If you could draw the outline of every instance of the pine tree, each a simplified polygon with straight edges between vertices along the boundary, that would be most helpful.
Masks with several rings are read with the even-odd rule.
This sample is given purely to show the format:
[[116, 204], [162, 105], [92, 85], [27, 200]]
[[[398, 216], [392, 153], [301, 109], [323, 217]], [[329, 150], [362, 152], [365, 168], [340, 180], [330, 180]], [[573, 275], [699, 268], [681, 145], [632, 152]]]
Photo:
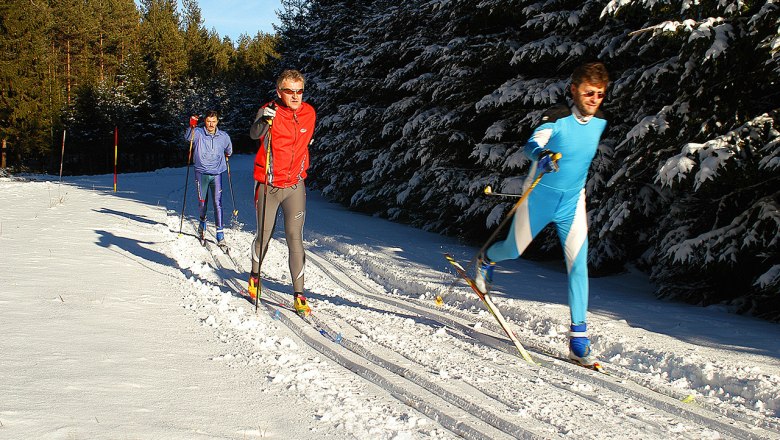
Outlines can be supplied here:
[[[780, 312], [780, 260], [778, 256], [780, 195], [774, 159], [780, 153], [777, 104], [778, 58], [772, 54], [772, 41], [778, 41], [777, 24], [780, 8], [770, 3], [733, 2], [673, 3], [676, 8], [662, 8], [641, 2], [609, 2], [602, 13], [609, 20], [624, 20], [640, 32], [615, 36], [613, 52], [603, 54], [627, 66], [614, 86], [614, 104], [627, 117], [618, 130], [614, 153], [617, 166], [602, 197], [612, 206], [594, 219], [604, 242], [614, 248], [630, 249], [629, 258], [641, 251], [659, 288], [659, 295], [706, 305], [728, 300], [741, 312], [777, 317]], [[633, 250], [625, 245], [632, 230], [640, 230], [643, 246]], [[638, 63], [626, 57], [635, 52], [644, 55]]]
[[177, 10], [177, 2], [173, 0], [141, 0], [141, 24], [140, 28], [141, 46], [141, 52], [147, 61], [149, 69], [157, 69], [159, 77], [175, 82], [179, 80], [187, 69], [187, 54], [184, 44], [184, 37], [180, 27], [181, 18]]
[[59, 123], [57, 108], [59, 104], [56, 94], [51, 93], [57, 87], [48, 35], [53, 25], [53, 17], [47, 5], [29, 1], [11, 0], [0, 4], [0, 140], [6, 140], [8, 148], [8, 164], [18, 169], [22, 164], [43, 167], [47, 165], [46, 160], [51, 148], [54, 127]]

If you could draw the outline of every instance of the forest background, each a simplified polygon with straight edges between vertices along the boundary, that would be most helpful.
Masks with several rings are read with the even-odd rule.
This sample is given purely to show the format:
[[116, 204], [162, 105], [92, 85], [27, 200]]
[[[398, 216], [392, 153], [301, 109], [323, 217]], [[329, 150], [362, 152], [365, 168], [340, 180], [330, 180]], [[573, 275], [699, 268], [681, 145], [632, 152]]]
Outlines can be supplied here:
[[[220, 127], [230, 134], [238, 152], [253, 153], [256, 147], [246, 134], [259, 105], [273, 98], [274, 78], [282, 68], [298, 68], [307, 75], [306, 98], [319, 110], [309, 183], [330, 199], [362, 211], [475, 242], [483, 241], [511, 207], [514, 199], [483, 196], [485, 185], [506, 193], [519, 193], [529, 163], [520, 150], [546, 107], [568, 101], [568, 75], [578, 63], [598, 59], [606, 63], [613, 77], [603, 106], [610, 121], [587, 180], [591, 275], [599, 276], [635, 267], [647, 272], [657, 287], [657, 296], [704, 305], [721, 304], [736, 311], [780, 322], [780, 132], [777, 125], [780, 114], [780, 5], [775, 1], [683, 0], [543, 1], [489, 0], [371, 1], [283, 0], [275, 34], [242, 35], [236, 42], [205, 29], [198, 1], [143, 0], [138, 7], [132, 0], [9, 0], [0, 5], [0, 137], [6, 144], [9, 170], [57, 172], [62, 160], [65, 175], [112, 172], [115, 128], [118, 134], [120, 173], [187, 164], [187, 147], [182, 130], [189, 115], [214, 108], [221, 112]], [[528, 258], [560, 259], [561, 251], [553, 230], [548, 228], [526, 254]], [[62, 155], [63, 132], [67, 133], [67, 151]]]

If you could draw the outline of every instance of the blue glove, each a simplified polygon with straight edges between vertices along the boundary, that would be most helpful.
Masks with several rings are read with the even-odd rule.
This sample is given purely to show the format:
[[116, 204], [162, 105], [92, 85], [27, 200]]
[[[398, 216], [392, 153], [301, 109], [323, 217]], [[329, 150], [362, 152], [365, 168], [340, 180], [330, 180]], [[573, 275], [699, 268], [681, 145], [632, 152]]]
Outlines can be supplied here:
[[543, 150], [539, 155], [537, 165], [537, 169], [541, 172], [546, 173], [553, 172], [557, 172], [559, 169], [557, 162], [560, 157], [559, 153], [553, 152], [549, 150]]

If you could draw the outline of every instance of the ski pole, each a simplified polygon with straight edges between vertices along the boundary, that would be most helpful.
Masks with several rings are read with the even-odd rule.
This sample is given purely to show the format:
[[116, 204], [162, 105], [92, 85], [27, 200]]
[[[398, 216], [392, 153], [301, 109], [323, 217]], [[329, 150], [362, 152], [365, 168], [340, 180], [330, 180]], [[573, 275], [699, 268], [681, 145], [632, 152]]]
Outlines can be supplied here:
[[[491, 244], [501, 230], [512, 218], [514, 213], [527, 198], [542, 178], [547, 173], [543, 171], [539, 176], [534, 179], [526, 191], [520, 196], [518, 200], [507, 214], [503, 220], [486, 241], [470, 262], [469, 265], [473, 265], [477, 258], [485, 252], [490, 244]], [[562, 156], [560, 153], [555, 153], [553, 160], [557, 162]]]
[[[265, 160], [266, 177], [263, 195], [263, 208], [260, 223], [261, 253], [258, 265], [258, 288], [255, 300], [255, 311], [257, 314], [259, 299], [262, 289], [262, 281], [261, 266], [264, 259], [267, 248], [264, 238], [264, 229], [266, 213], [267, 203], [268, 187], [270, 179], [269, 166], [270, 161], [271, 141], [271, 129], [273, 122], [273, 118], [267, 119], [268, 129], [265, 137], [266, 143], [266, 162]], [[269, 105], [275, 107], [274, 102]], [[270, 245], [270, 236], [269, 241], [268, 245]]]
[[238, 210], [236, 208], [234, 195], [231, 175], [229, 163], [229, 158], [230, 157], [226, 156], [226, 161], [229, 184], [233, 208], [233, 213], [234, 221], [236, 217], [237, 219], [238, 214]]
[[191, 127], [192, 132], [190, 142], [188, 158], [187, 163], [187, 171], [185, 181], [184, 194], [182, 210], [180, 224], [179, 237], [182, 234], [183, 220], [186, 204], [188, 183], [189, 179], [189, 174], [190, 164], [192, 156], [193, 144], [195, 132], [195, 127]]
[[484, 191], [483, 191], [485, 195], [497, 196], [512, 197], [521, 197], [522, 195], [523, 194], [502, 193], [498, 192], [494, 192], [492, 191], [492, 187], [489, 185], [485, 187]]

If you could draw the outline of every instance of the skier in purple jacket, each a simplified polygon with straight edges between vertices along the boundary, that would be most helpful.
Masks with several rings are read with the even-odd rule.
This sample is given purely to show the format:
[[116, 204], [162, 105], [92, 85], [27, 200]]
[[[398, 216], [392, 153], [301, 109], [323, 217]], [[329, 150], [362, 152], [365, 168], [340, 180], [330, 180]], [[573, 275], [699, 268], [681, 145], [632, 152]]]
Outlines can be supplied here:
[[199, 118], [196, 114], [190, 117], [189, 127], [185, 132], [185, 140], [193, 139], [194, 157], [195, 181], [199, 204], [199, 233], [202, 238], [207, 226], [206, 219], [208, 198], [211, 191], [214, 206], [217, 244], [222, 244], [224, 238], [222, 200], [222, 174], [227, 170], [226, 157], [232, 156], [232, 145], [230, 137], [226, 132], [217, 129], [218, 119], [218, 113], [214, 110], [208, 110], [204, 116], [204, 127], [197, 127]]

